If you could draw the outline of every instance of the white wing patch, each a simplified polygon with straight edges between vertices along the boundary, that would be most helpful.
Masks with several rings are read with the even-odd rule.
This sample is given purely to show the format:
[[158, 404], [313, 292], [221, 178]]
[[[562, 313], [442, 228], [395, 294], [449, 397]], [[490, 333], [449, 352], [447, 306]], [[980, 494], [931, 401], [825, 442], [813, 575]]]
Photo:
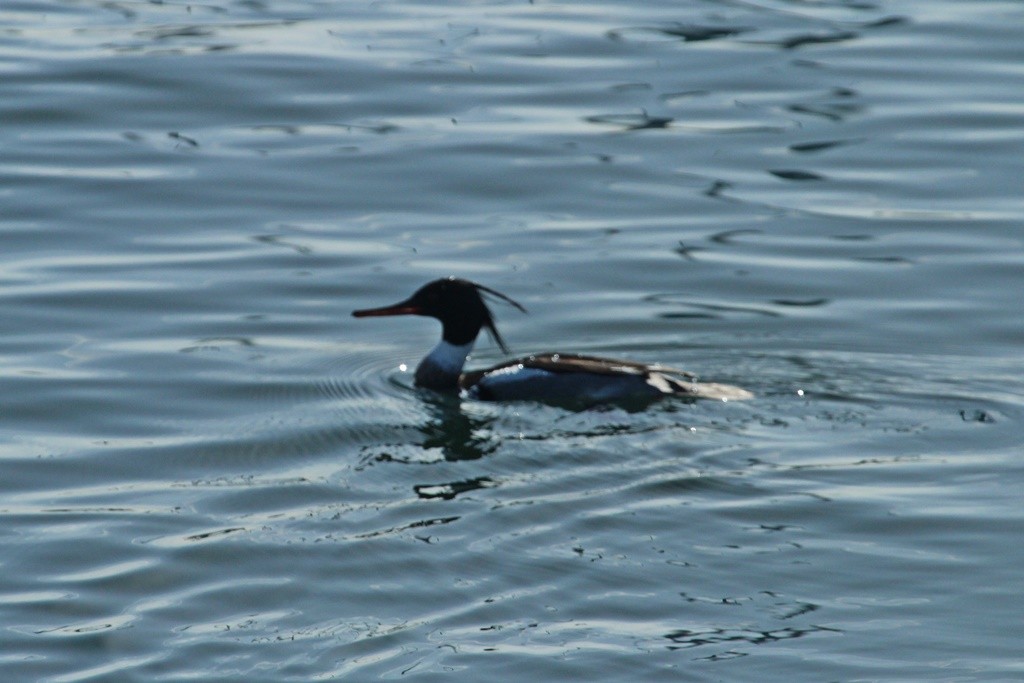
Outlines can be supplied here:
[[537, 368], [532, 368], [517, 364], [497, 369], [488, 373], [470, 390], [469, 395], [476, 397], [484, 396], [491, 400], [585, 401], [609, 401], [637, 395], [656, 395], [662, 391], [647, 384], [641, 375], [608, 375], [592, 373], [555, 372]]

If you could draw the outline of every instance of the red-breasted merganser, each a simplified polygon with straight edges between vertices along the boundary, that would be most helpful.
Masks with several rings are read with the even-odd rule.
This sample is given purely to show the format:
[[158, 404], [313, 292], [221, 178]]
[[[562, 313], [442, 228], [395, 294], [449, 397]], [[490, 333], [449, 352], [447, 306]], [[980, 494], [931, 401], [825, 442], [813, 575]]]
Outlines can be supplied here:
[[751, 398], [754, 394], [732, 385], [698, 382], [692, 373], [661, 366], [578, 354], [540, 353], [510, 360], [486, 369], [463, 373], [463, 367], [481, 329], [486, 328], [503, 352], [510, 353], [495, 325], [494, 318], [482, 295], [493, 295], [525, 313], [525, 308], [504, 294], [468, 280], [451, 277], [433, 281], [423, 286], [407, 299], [389, 306], [353, 311], [355, 317], [417, 315], [436, 318], [442, 323], [442, 340], [422, 359], [415, 372], [415, 385], [442, 392], [464, 391], [468, 396], [483, 400], [533, 400], [543, 402], [590, 404], [635, 399], [650, 399], [671, 395], [693, 398], [732, 400]]

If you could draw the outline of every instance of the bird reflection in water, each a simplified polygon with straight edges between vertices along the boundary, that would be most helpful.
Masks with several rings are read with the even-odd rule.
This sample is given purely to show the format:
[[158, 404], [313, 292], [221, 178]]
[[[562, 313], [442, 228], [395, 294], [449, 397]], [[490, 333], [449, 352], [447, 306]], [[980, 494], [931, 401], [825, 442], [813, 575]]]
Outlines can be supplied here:
[[424, 435], [423, 449], [439, 449], [447, 461], [475, 460], [494, 452], [500, 444], [489, 428], [496, 418], [488, 416], [468, 415], [463, 409], [462, 402], [459, 396], [443, 394], [430, 391], [421, 391], [421, 397], [430, 414], [430, 418], [416, 428]]
[[[496, 418], [467, 415], [463, 410], [460, 398], [454, 395], [447, 395], [424, 391], [422, 397], [432, 417], [416, 428], [424, 434], [423, 448], [429, 450], [438, 449], [446, 461], [476, 460], [491, 453], [498, 448], [498, 440], [490, 432], [489, 427]], [[412, 487], [420, 498], [450, 500], [463, 493], [495, 486], [496, 482], [489, 477], [477, 477], [472, 479], [436, 484], [422, 484]]]

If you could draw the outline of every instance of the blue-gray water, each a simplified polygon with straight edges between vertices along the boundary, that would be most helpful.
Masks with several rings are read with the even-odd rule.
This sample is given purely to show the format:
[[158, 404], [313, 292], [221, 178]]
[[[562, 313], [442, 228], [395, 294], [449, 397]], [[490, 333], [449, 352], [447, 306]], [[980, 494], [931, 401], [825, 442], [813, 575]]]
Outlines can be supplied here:
[[[1024, 6], [1016, 2], [905, 1], [423, 2], [5, 0], [0, 6], [0, 515], [0, 670], [5, 681], [589, 680], [593, 681], [986, 681], [1024, 678], [1020, 619], [1024, 608], [1024, 380], [1021, 376], [1024, 270]], [[352, 320], [352, 309], [395, 302], [429, 279], [451, 274], [474, 278], [523, 302], [530, 315], [499, 306], [500, 327], [514, 351], [580, 351], [671, 363], [756, 392], [749, 403], [662, 403], [640, 412], [449, 402], [413, 390], [408, 370], [437, 339], [437, 323], [419, 318]], [[473, 364], [500, 359], [495, 345], [481, 341]]]

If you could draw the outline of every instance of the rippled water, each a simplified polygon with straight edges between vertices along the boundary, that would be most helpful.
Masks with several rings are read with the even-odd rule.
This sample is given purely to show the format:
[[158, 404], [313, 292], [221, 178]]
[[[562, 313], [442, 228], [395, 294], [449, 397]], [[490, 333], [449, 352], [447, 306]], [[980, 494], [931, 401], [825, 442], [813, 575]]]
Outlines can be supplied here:
[[[2, 498], [0, 668], [14, 681], [446, 679], [823, 681], [1020, 679], [1023, 465], [1020, 288], [1024, 280], [1020, 162], [1024, 148], [1020, 53], [1024, 10], [1018, 2], [699, 1], [634, 3], [482, 2], [165, 2], [28, 0], [0, 5], [0, 298], [5, 318], [0, 343]], [[523, 302], [531, 314], [497, 308], [502, 333], [516, 352], [564, 350], [660, 361], [754, 390], [752, 402], [661, 403], [639, 411], [457, 402], [412, 389], [409, 371], [437, 337], [436, 322], [415, 318], [352, 320], [351, 310], [396, 301], [430, 278], [452, 274], [474, 278]], [[497, 361], [501, 351], [482, 341], [472, 363]]]

